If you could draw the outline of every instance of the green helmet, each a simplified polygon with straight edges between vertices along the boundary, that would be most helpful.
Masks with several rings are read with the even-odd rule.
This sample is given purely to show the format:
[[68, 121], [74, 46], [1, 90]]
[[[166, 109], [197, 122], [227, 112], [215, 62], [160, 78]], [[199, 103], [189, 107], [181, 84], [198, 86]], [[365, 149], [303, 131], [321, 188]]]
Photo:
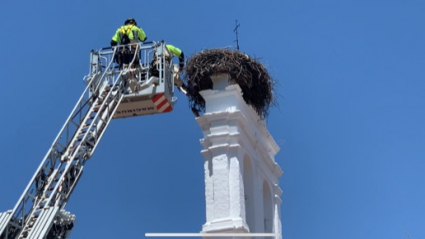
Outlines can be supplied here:
[[134, 18], [129, 18], [125, 21], [124, 25], [131, 24], [133, 24], [137, 26], [137, 24]]

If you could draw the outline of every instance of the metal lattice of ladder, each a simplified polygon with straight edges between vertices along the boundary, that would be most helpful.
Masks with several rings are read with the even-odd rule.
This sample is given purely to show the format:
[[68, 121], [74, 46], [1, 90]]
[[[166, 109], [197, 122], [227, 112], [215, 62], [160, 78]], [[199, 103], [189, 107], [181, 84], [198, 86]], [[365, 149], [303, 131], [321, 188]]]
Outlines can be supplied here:
[[[85, 163], [92, 155], [124, 96], [126, 91], [128, 75], [134, 75], [142, 72], [130, 68], [124, 69], [117, 69], [113, 62], [119, 48], [117, 47], [103, 53], [92, 51], [90, 73], [84, 80], [87, 86], [47, 153], [42, 162], [31, 179], [24, 192], [13, 209], [0, 214], [0, 239], [17, 238], [21, 239], [50, 238], [67, 238], [75, 222], [75, 216], [64, 210], [70, 196], [82, 174]], [[136, 50], [144, 54], [144, 61], [148, 62], [148, 53], [159, 47], [164, 50], [166, 44], [162, 42], [144, 46], [137, 44]], [[148, 66], [142, 63], [141, 67]]]

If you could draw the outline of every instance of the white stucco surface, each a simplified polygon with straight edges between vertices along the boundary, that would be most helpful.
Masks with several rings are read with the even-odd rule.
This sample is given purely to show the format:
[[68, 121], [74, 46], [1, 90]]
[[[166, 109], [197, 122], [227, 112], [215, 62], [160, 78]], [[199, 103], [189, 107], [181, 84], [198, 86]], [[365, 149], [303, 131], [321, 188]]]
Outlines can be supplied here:
[[[279, 148], [271, 135], [268, 131], [264, 122], [258, 115], [251, 106], [247, 105], [243, 99], [241, 90], [238, 85], [229, 85], [228, 75], [212, 75], [213, 89], [200, 92], [206, 103], [206, 113], [196, 119], [202, 130], [204, 138], [199, 141], [204, 148], [201, 152], [204, 157], [206, 206], [206, 222], [202, 228], [202, 232], [208, 233], [219, 232], [243, 232], [266, 233], [271, 232], [281, 234], [280, 207], [281, 203], [280, 196], [282, 192], [280, 188], [278, 179], [283, 173], [279, 165], [275, 162], [274, 157], [278, 152]], [[244, 163], [249, 163], [250, 170], [244, 174]], [[272, 224], [269, 220], [273, 220]]]

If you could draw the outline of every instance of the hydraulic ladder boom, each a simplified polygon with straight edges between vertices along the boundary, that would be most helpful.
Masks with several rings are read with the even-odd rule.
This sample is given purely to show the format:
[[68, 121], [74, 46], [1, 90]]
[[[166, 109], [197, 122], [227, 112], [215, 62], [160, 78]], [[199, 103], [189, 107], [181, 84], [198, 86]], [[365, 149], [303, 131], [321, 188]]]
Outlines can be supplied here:
[[[145, 100], [154, 98], [157, 90], [153, 87], [162, 85], [165, 90], [165, 83], [173, 85], [172, 72], [172, 66], [167, 65], [164, 54], [152, 54], [156, 52], [162, 52], [166, 49], [164, 42], [147, 44], [133, 44], [136, 53], [127, 67], [118, 67], [114, 62], [122, 46], [111, 48], [104, 48], [98, 51], [92, 51], [90, 73], [84, 80], [87, 86], [53, 143], [49, 150], [13, 209], [0, 214], [0, 239], [6, 239], [17, 238], [21, 239], [56, 238], [68, 238], [75, 221], [75, 216], [63, 210], [82, 174], [85, 163], [91, 157], [106, 129], [124, 98], [129, 102], [133, 99], [132, 105], [135, 98]], [[155, 67], [159, 70], [159, 75], [155, 77], [149, 75], [151, 66], [149, 62], [152, 57], [157, 57], [161, 63]], [[161, 93], [172, 97], [172, 91]], [[136, 88], [141, 90], [140, 92], [133, 90]], [[151, 86], [152, 82], [157, 84]], [[143, 97], [143, 93], [148, 96]]]

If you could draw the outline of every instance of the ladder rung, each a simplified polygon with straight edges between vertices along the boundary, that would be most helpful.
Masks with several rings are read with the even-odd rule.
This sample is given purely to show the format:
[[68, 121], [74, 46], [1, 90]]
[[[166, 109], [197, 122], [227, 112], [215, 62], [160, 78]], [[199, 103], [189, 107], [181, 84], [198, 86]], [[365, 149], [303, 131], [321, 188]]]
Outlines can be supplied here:
[[86, 128], [81, 130], [81, 133], [78, 135], [82, 135], [87, 133], [88, 131], [88, 127]]
[[35, 196], [31, 194], [28, 192], [26, 195], [31, 198], [34, 199], [35, 199]]

